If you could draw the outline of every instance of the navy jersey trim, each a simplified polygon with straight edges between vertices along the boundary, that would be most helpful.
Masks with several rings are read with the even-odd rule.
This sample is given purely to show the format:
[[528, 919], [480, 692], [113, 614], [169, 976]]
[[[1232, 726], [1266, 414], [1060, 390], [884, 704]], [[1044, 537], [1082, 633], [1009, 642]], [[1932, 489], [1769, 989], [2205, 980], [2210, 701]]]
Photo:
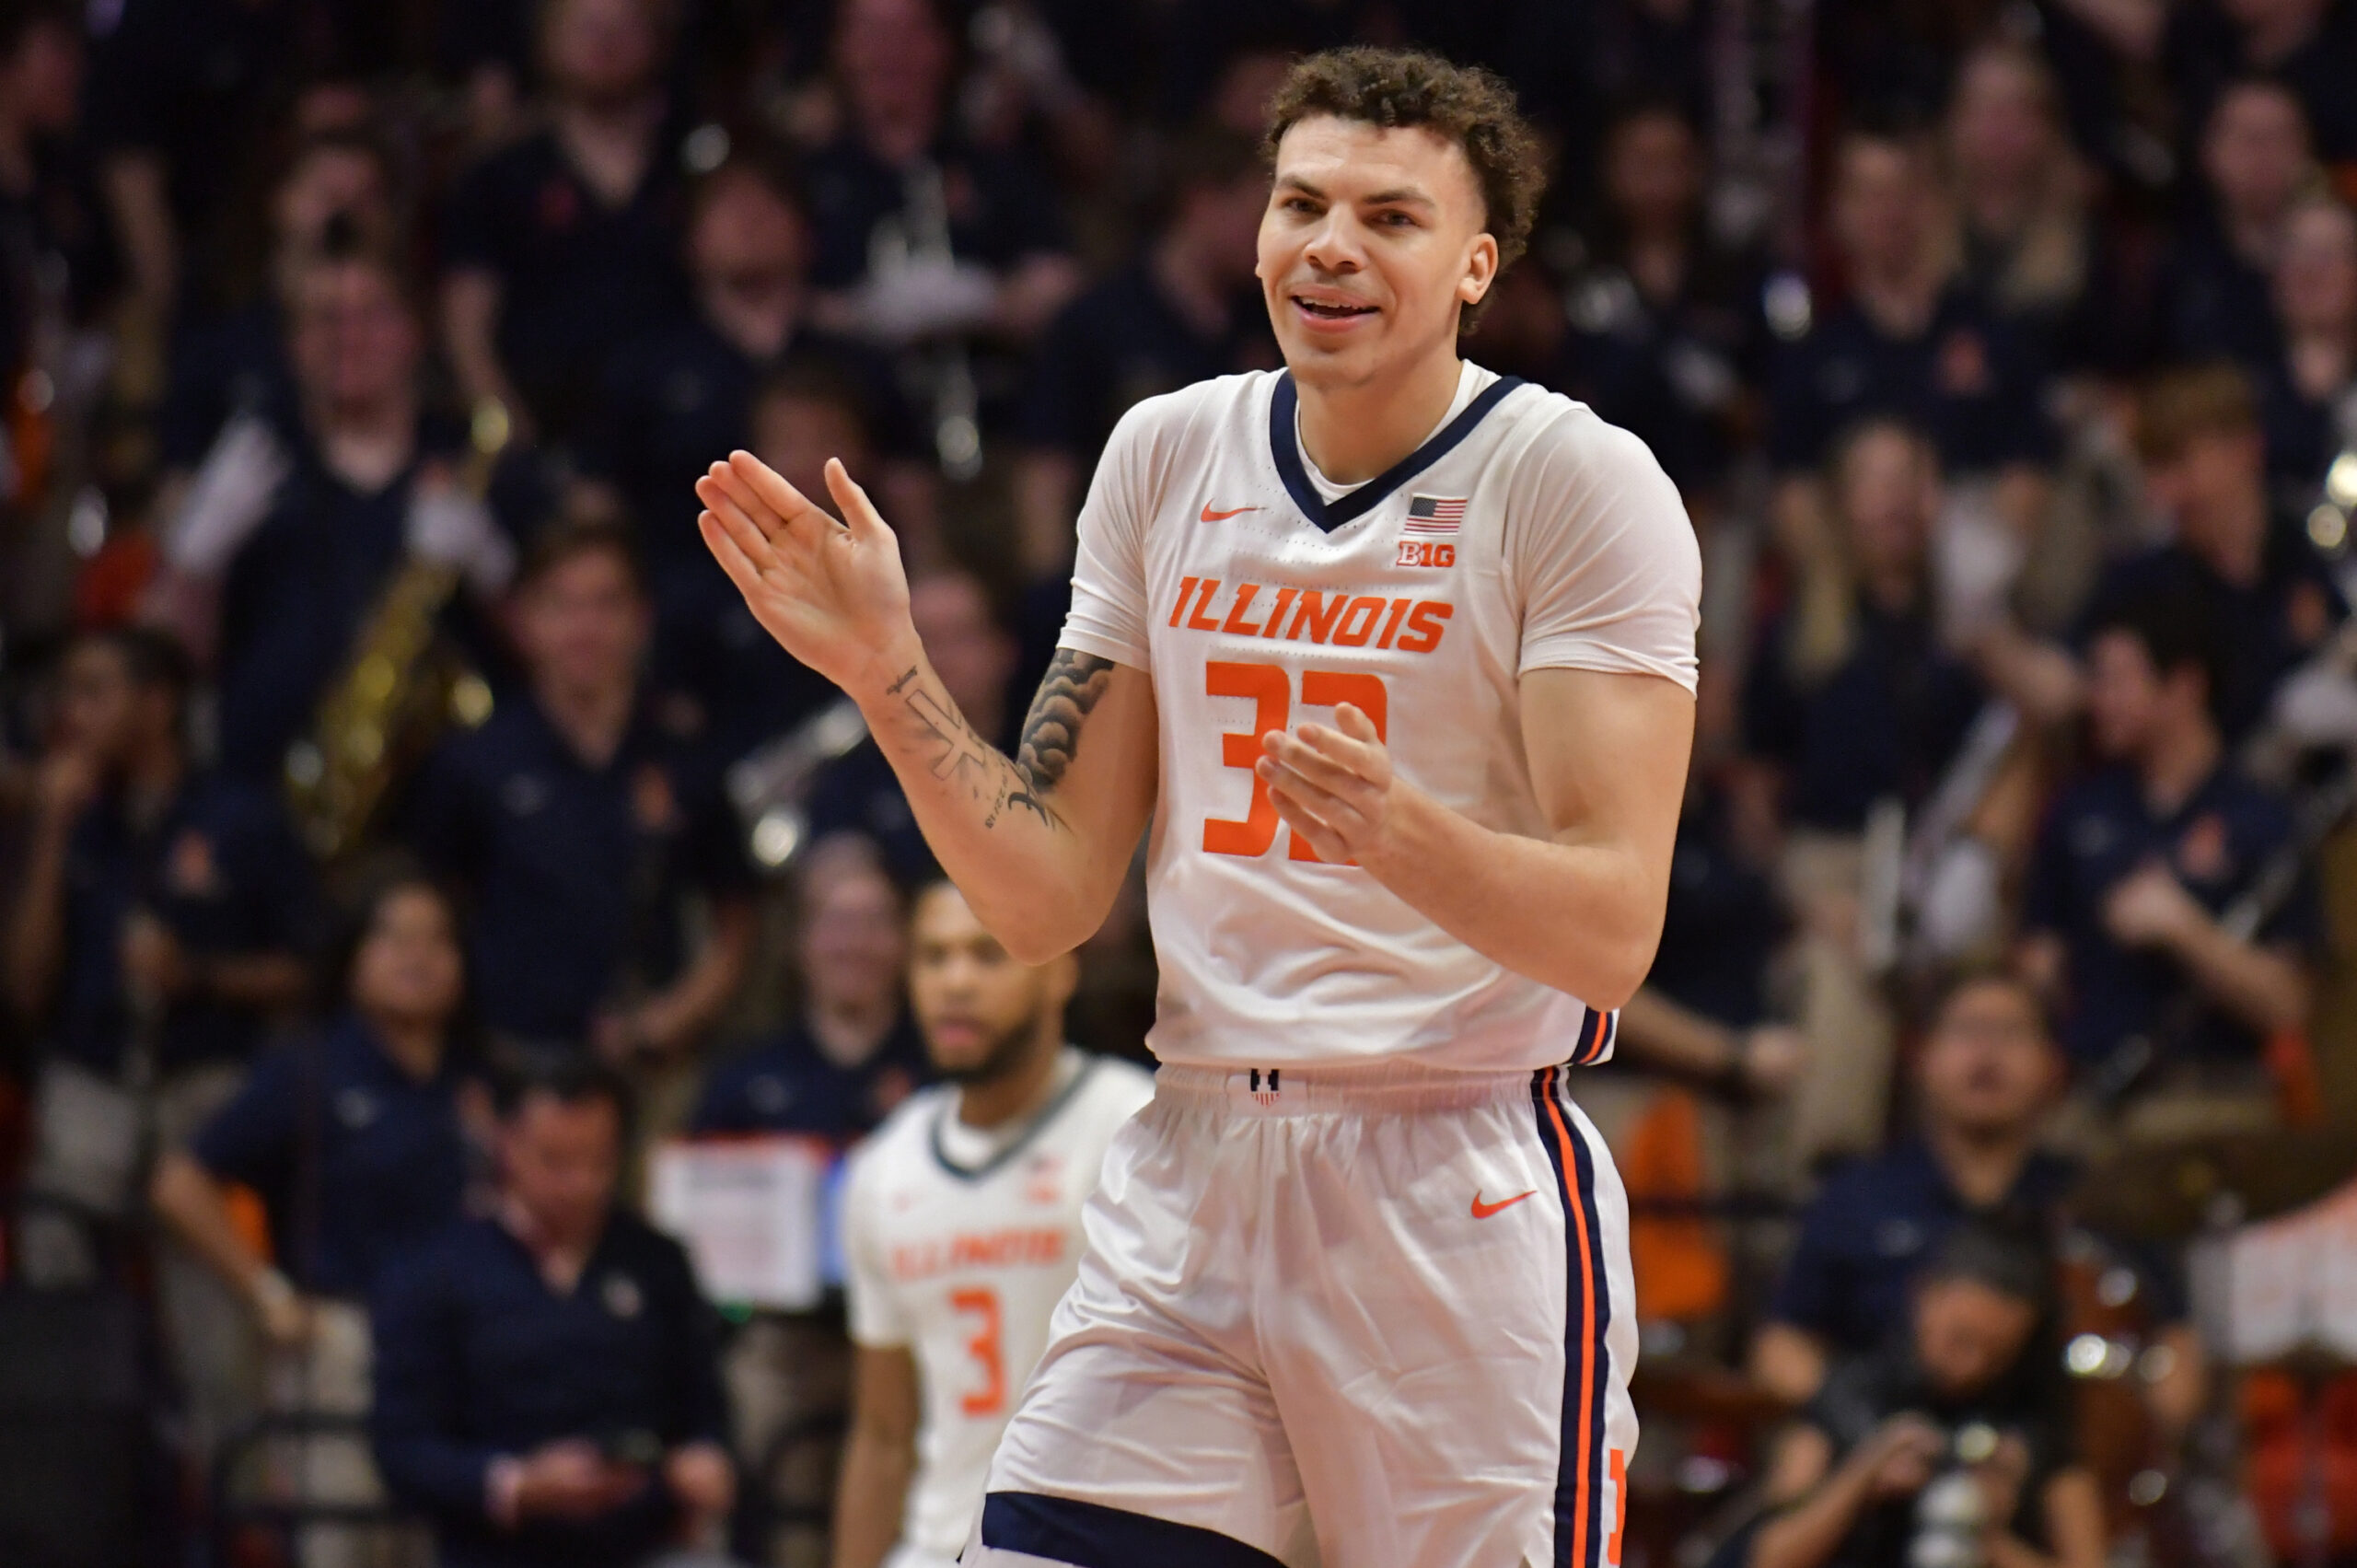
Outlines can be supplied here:
[[1607, 1336], [1610, 1320], [1610, 1299], [1592, 1153], [1562, 1099], [1562, 1067], [1534, 1072], [1531, 1089], [1539, 1139], [1546, 1149], [1564, 1209], [1567, 1271], [1564, 1377], [1561, 1420], [1562, 1434], [1554, 1503], [1553, 1568], [1604, 1568], [1609, 1522], [1603, 1516], [1606, 1495]]
[[942, 1140], [942, 1126], [954, 1107], [954, 1099], [946, 1095], [928, 1128], [928, 1142], [934, 1158], [950, 1176], [968, 1182], [980, 1181], [997, 1172], [1027, 1149], [1064, 1109], [1097, 1072], [1101, 1059], [1086, 1055], [1083, 1065], [1072, 1079], [1012, 1142], [979, 1166], [964, 1167], [950, 1157]]
[[1269, 436], [1271, 457], [1287, 491], [1304, 517], [1329, 534], [1364, 515], [1461, 444], [1504, 397], [1526, 383], [1518, 377], [1503, 377], [1480, 392], [1463, 411], [1417, 449], [1380, 475], [1329, 504], [1309, 479], [1296, 436], [1297, 392], [1289, 370], [1279, 375], [1271, 395]]
[[985, 1497], [981, 1535], [983, 1547], [1013, 1551], [1078, 1568], [1284, 1568], [1278, 1558], [1239, 1540], [1207, 1528], [1177, 1523], [1097, 1504], [1024, 1492], [992, 1492]]

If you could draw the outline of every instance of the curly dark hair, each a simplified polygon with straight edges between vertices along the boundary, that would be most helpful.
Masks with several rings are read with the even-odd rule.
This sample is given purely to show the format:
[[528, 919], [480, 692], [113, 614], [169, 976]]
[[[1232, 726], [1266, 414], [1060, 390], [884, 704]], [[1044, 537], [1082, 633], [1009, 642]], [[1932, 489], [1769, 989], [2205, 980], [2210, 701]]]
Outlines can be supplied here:
[[[1429, 52], [1353, 45], [1314, 53], [1297, 62], [1271, 101], [1264, 149], [1271, 160], [1285, 132], [1305, 120], [1326, 115], [1386, 127], [1424, 127], [1459, 145], [1474, 173], [1484, 201], [1486, 227], [1498, 245], [1500, 272], [1525, 253], [1546, 177], [1545, 158], [1539, 140], [1518, 109], [1512, 88], [1501, 77], [1483, 68], [1458, 65]], [[1469, 323], [1479, 307], [1467, 310]]]

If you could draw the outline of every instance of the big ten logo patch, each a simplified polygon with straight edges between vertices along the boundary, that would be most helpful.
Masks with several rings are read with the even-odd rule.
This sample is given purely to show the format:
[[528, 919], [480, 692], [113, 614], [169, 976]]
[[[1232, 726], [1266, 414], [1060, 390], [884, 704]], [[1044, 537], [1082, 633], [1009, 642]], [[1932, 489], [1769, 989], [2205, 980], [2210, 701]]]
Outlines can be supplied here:
[[1443, 568], [1454, 565], [1455, 547], [1452, 542], [1404, 538], [1399, 542], [1396, 564], [1405, 567]]

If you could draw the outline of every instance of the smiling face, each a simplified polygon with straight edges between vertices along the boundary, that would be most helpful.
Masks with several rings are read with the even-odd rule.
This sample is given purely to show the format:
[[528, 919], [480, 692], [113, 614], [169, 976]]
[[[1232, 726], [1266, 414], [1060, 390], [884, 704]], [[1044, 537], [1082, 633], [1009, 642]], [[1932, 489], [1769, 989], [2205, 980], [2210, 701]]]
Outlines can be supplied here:
[[1297, 379], [1329, 386], [1360, 385], [1404, 373], [1434, 354], [1453, 354], [1461, 309], [1482, 299], [1498, 270], [1498, 246], [1487, 230], [1483, 199], [1474, 171], [1458, 145], [1425, 128], [1390, 128], [1321, 114], [1291, 126], [1277, 147], [1273, 190], [1260, 228], [1257, 271], [1283, 355]]

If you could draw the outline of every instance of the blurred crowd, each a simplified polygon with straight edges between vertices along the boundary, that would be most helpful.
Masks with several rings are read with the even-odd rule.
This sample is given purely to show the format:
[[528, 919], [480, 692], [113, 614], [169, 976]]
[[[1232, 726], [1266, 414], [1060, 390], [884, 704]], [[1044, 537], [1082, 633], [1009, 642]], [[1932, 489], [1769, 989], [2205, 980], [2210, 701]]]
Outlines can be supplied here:
[[[1056, 642], [1080, 501], [1107, 433], [1139, 398], [1277, 360], [1253, 273], [1263, 100], [1299, 52], [1352, 41], [1419, 43], [1503, 74], [1550, 139], [1555, 172], [1529, 258], [1501, 279], [1467, 354], [1578, 398], [1643, 437], [1683, 494], [1705, 555], [1701, 726], [1658, 963], [1582, 1095], [1628, 1175], [1646, 1353], [1623, 1552], [1647, 1564], [1740, 1553], [1771, 1567], [2328, 1560], [2357, 1553], [2357, 1398], [2333, 1365], [2237, 1366], [2187, 1244], [2337, 1187], [2334, 1129], [2357, 1126], [2348, 751], [2356, 743], [2357, 5], [2349, 0], [226, 0], [0, 1], [0, 1190], [7, 1194], [0, 1361], [100, 1331], [137, 1370], [135, 1454], [79, 1491], [104, 1562], [415, 1562], [422, 1519], [448, 1563], [633, 1562], [683, 1543], [757, 1561], [824, 1562], [829, 1450], [844, 1399], [840, 1303], [791, 1312], [709, 1300], [677, 1243], [635, 1216], [651, 1153], [668, 1140], [795, 1133], [846, 1149], [934, 1072], [902, 996], [907, 898], [935, 871], [888, 769], [831, 691], [756, 627], [697, 536], [693, 478], [740, 446], [813, 494], [839, 455], [899, 531], [927, 652], [977, 731], [1008, 740]], [[1073, 1039], [1141, 1060], [1155, 970], [1135, 888], [1082, 954]], [[8, 1305], [41, 1296], [134, 1306], [58, 1316]]]

